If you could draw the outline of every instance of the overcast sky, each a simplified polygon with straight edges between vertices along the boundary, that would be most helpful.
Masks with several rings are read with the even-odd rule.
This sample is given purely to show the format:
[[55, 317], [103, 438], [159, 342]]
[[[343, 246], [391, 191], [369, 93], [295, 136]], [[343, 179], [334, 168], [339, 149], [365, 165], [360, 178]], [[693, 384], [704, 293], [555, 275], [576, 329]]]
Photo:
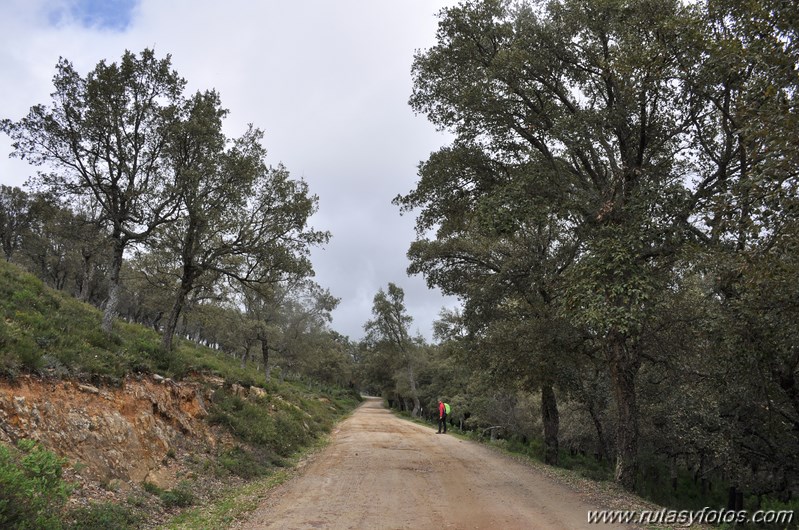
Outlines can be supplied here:
[[[125, 49], [136, 52], [152, 47], [159, 58], [171, 53], [174, 68], [188, 81], [188, 92], [216, 88], [230, 114], [225, 126], [228, 137], [240, 136], [249, 122], [264, 130], [270, 165], [283, 163], [294, 176], [304, 178], [319, 199], [319, 211], [312, 219], [313, 227], [332, 232], [332, 241], [312, 254], [317, 282], [342, 300], [334, 315], [333, 328], [355, 340], [360, 339], [377, 290], [392, 281], [404, 288], [406, 305], [414, 321], [413, 330], [431, 339], [431, 326], [443, 306], [452, 307], [455, 302], [426, 287], [423, 277], [407, 277], [407, 249], [414, 236], [414, 216], [401, 216], [390, 199], [415, 187], [418, 163], [449, 140], [421, 116], [415, 116], [407, 103], [411, 90], [410, 68], [415, 51], [433, 46], [438, 11], [452, 0], [0, 0], [0, 118], [21, 119], [33, 104], [49, 103], [56, 62], [63, 55], [84, 76], [102, 59], [118, 62]], [[7, 159], [11, 149], [8, 137], [0, 133], [0, 184], [21, 186], [35, 170], [20, 161]]]

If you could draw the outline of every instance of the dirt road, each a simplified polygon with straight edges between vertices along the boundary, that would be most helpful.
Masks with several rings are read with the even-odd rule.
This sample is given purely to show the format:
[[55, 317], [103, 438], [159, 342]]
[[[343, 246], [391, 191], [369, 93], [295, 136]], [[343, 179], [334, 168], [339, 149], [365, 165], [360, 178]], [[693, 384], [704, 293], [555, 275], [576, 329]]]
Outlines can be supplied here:
[[463, 441], [449, 435], [437, 435], [433, 429], [396, 418], [382, 406], [380, 400], [370, 398], [337, 428], [328, 447], [314, 458], [301, 474], [275, 490], [256, 511], [244, 529], [439, 529], [558, 529], [603, 528], [599, 525], [587, 525], [587, 510], [597, 508], [586, 505], [576, 493], [542, 475], [532, 468], [479, 444]]

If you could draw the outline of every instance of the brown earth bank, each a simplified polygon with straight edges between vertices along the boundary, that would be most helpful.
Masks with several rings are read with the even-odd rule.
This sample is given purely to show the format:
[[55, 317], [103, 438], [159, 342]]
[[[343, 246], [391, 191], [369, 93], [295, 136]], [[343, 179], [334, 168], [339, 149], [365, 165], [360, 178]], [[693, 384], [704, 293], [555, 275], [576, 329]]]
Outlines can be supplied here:
[[149, 480], [157, 482], [159, 470], [166, 455], [172, 452], [179, 437], [210, 448], [216, 445], [217, 437], [202, 420], [207, 416], [206, 403], [211, 394], [199, 382], [179, 383], [157, 376], [128, 377], [117, 386], [98, 386], [67, 380], [50, 380], [25, 376], [0, 383], [0, 442], [13, 443], [21, 439], [32, 439], [40, 442], [47, 448], [79, 465], [84, 475], [96, 481], [120, 480], [138, 482]]
[[612, 507], [596, 505], [587, 495], [563, 484], [530, 465], [519, 461], [483, 445], [436, 433], [433, 429], [394, 417], [377, 398], [369, 398], [335, 430], [330, 446], [313, 458], [300, 475], [272, 491], [248, 521], [238, 526], [244, 529], [428, 529], [439, 528], [462, 529], [553, 529], [612, 528], [608, 526], [587, 523], [588, 510]]

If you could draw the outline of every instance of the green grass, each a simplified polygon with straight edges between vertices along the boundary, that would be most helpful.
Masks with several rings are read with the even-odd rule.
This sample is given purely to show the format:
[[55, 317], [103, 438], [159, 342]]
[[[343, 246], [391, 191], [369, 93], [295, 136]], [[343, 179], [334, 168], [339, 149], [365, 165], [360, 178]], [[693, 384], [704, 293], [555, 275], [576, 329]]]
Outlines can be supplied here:
[[[176, 341], [174, 351], [166, 352], [160, 348], [161, 337], [153, 329], [117, 320], [112, 334], [102, 333], [100, 311], [65, 294], [46, 287], [40, 280], [11, 264], [0, 261], [0, 377], [12, 379], [22, 374], [36, 374], [51, 377], [89, 379], [98, 383], [117, 383], [131, 373], [154, 373], [177, 380], [198, 373], [218, 376], [225, 380], [224, 387], [216, 390], [210, 406], [210, 422], [226, 427], [238, 442], [234, 447], [225, 447], [215, 459], [209, 456], [200, 472], [225, 476], [235, 475], [249, 481], [243, 489], [229, 491], [201, 507], [195, 507], [191, 484], [182, 484], [168, 491], [145, 485], [164, 507], [185, 512], [175, 524], [182, 528], [219, 528], [222, 522], [256, 507], [258, 493], [289, 476], [288, 467], [309, 448], [318, 446], [335, 423], [354, 408], [361, 398], [351, 390], [298, 381], [266, 382], [263, 373], [252, 368], [242, 369], [238, 360], [223, 353], [183, 340]], [[32, 521], [34, 526], [52, 522], [52, 528], [68, 527], [71, 520], [81, 528], [133, 527], [137, 525], [138, 508], [104, 503], [61, 514], [63, 521]], [[7, 482], [23, 489], [30, 471], [7, 451], [0, 455], [4, 461]], [[232, 383], [246, 387], [254, 385], [267, 390], [264, 398], [241, 397], [233, 394]], [[40, 510], [41, 517], [57, 515], [59, 510]], [[59, 476], [54, 479], [54, 487], [67, 487]], [[62, 505], [65, 497], [58, 488], [56, 498]], [[0, 494], [0, 507], [9, 505]]]
[[192, 492], [192, 484], [184, 480], [174, 488], [170, 489], [163, 489], [154, 484], [145, 482], [142, 488], [147, 492], [158, 497], [165, 507], [172, 508], [176, 507], [183, 508], [191, 506], [195, 503], [195, 498]]
[[12, 378], [21, 373], [36, 373], [63, 377], [90, 376], [110, 381], [119, 380], [129, 373], [154, 373], [179, 379], [192, 372], [210, 373], [247, 385], [265, 385], [264, 375], [252, 370], [243, 370], [236, 360], [205, 347], [183, 340], [177, 340], [174, 352], [165, 352], [160, 348], [161, 336], [152, 329], [118, 320], [111, 335], [100, 330], [102, 315], [100, 311], [65, 294], [46, 287], [41, 281], [12, 264], [0, 261], [0, 374]]
[[57, 530], [61, 528], [58, 514], [65, 504], [69, 494], [69, 487], [62, 479], [62, 470], [64, 460], [30, 440], [21, 440], [16, 448], [8, 448], [0, 444], [0, 528], [25, 530], [30, 529], [50, 529]]
[[70, 511], [68, 518], [70, 522], [64, 527], [70, 530], [123, 530], [139, 528], [142, 521], [142, 515], [136, 513], [127, 506], [106, 502], [92, 502], [88, 506], [76, 508]]
[[297, 463], [311, 454], [324, 448], [329, 442], [329, 436], [318, 436], [311, 445], [306, 446], [292, 454], [284, 463], [284, 467], [267, 469], [263, 475], [242, 486], [229, 489], [209, 502], [184, 511], [159, 528], [173, 530], [209, 530], [228, 527], [234, 522], [243, 520], [260, 505], [262, 498], [272, 489], [292, 477]]
[[668, 465], [664, 462], [651, 458], [642, 458], [641, 469], [637, 483], [637, 491], [642, 497], [662, 505], [678, 509], [697, 510], [707, 506], [716, 507], [726, 507], [728, 500], [728, 483], [719, 477], [713, 477], [711, 487], [703, 495], [700, 482], [695, 482], [691, 473], [681, 467], [677, 470], [676, 488], [672, 487]]
[[213, 529], [226, 528], [235, 521], [242, 519], [257, 508], [263, 495], [292, 476], [289, 469], [281, 469], [272, 472], [267, 476], [251, 482], [242, 487], [230, 489], [211, 502], [182, 512], [160, 528], [177, 530], [178, 529]]
[[227, 427], [239, 439], [266, 450], [262, 454], [254, 456], [256, 463], [264, 466], [267, 462], [280, 465], [280, 459], [290, 456], [300, 448], [307, 446], [320, 436], [325, 434], [339, 418], [357, 405], [357, 398], [353, 393], [323, 396], [307, 390], [299, 383], [284, 383], [279, 387], [270, 384], [270, 391], [264, 397], [255, 399], [239, 397], [230, 391], [219, 391], [214, 394], [209, 422]]

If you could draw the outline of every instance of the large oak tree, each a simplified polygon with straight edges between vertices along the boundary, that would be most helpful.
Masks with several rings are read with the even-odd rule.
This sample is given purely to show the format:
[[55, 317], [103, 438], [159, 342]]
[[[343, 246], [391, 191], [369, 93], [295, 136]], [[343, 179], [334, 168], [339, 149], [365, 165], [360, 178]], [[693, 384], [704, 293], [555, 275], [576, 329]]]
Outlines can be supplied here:
[[196, 287], [216, 281], [233, 281], [246, 286], [300, 279], [314, 274], [309, 258], [310, 246], [328, 242], [330, 233], [314, 230], [308, 226], [308, 219], [317, 209], [317, 197], [310, 194], [305, 181], [292, 178], [284, 166], [270, 167], [265, 162], [266, 152], [262, 145], [263, 132], [251, 126], [240, 138], [228, 140], [222, 131], [222, 121], [226, 114], [215, 92], [197, 93], [181, 107], [178, 119], [171, 125], [164, 160], [172, 169], [178, 198], [178, 214], [175, 222], [163, 225], [151, 242], [149, 250], [160, 257], [156, 260], [174, 279], [172, 287], [174, 301], [167, 317], [163, 335], [163, 348], [171, 349], [173, 336], [187, 297]]
[[100, 62], [85, 76], [81, 76], [69, 61], [62, 58], [57, 64], [51, 103], [32, 106], [28, 115], [19, 121], [2, 120], [2, 130], [12, 138], [14, 150], [11, 154], [44, 168], [32, 181], [33, 185], [58, 197], [91, 198], [99, 204], [102, 212], [99, 221], [105, 226], [112, 242], [110, 285], [102, 323], [103, 330], [110, 333], [120, 296], [120, 274], [126, 250], [133, 244], [146, 240], [157, 227], [174, 220], [178, 204], [170, 168], [164, 165], [162, 157], [168, 138], [169, 125], [176, 117], [185, 82], [171, 67], [171, 58], [158, 59], [152, 50], [145, 50], [139, 55], [126, 51], [119, 63]]

